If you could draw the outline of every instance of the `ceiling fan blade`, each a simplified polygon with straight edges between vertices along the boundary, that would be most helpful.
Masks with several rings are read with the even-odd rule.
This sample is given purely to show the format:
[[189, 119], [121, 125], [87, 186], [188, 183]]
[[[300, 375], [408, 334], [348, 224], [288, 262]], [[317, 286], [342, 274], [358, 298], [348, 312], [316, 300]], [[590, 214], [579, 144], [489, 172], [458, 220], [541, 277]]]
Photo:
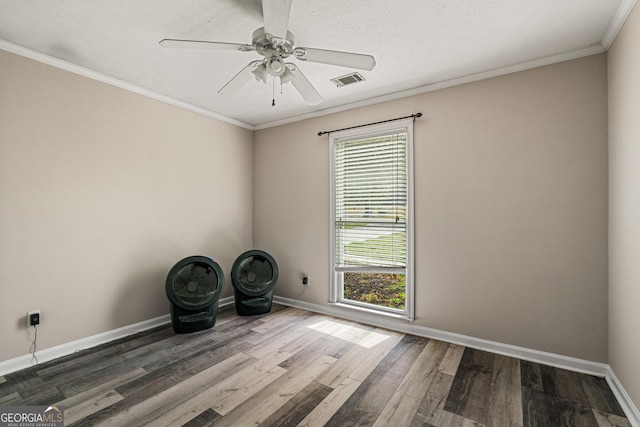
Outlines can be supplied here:
[[217, 92], [220, 94], [225, 95], [232, 95], [236, 93], [247, 81], [251, 79], [252, 75], [252, 69], [261, 61], [252, 61], [239, 72]]
[[302, 72], [299, 68], [295, 67], [289, 68], [294, 76], [291, 83], [294, 87], [300, 94], [305, 101], [310, 105], [318, 105], [324, 100], [311, 83]]
[[242, 51], [252, 51], [254, 50], [253, 46], [245, 44], [241, 44], [196, 40], [168, 39], [162, 39], [159, 43], [162, 47], [169, 48], [180, 48], [203, 49], [223, 50]]
[[282, 39], [286, 39], [291, 6], [292, 0], [262, 0], [263, 15], [265, 32]]
[[375, 58], [370, 55], [338, 51], [300, 47], [295, 49], [293, 53], [296, 58], [305, 61], [334, 65], [371, 71], [376, 65]]

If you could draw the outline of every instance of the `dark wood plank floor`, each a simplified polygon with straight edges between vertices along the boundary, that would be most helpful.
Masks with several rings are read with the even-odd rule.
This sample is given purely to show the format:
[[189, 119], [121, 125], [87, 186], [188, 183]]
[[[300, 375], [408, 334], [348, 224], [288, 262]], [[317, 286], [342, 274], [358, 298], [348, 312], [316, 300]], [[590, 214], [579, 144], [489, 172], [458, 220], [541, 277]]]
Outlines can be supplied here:
[[269, 315], [238, 317], [232, 309], [220, 312], [214, 329], [183, 335], [174, 334], [170, 326], [161, 327], [1, 377], [0, 382], [0, 405], [62, 405], [65, 409], [65, 425], [76, 426], [342, 426], [631, 426], [604, 379], [428, 339], [363, 325], [301, 310], [276, 305]]

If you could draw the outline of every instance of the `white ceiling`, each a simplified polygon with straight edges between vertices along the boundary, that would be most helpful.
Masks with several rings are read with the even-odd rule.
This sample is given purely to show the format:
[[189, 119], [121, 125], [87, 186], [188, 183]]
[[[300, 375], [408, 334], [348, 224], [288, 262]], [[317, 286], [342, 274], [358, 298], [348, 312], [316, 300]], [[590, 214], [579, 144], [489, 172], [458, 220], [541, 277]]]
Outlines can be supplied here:
[[262, 26], [262, 7], [258, 0], [0, 0], [0, 47], [112, 83], [250, 128], [256, 129], [433, 88], [605, 51], [636, 0], [293, 0], [289, 24], [299, 46], [364, 53], [375, 56], [377, 64], [373, 71], [360, 71], [367, 81], [339, 88], [328, 80], [356, 70], [346, 68], [298, 61], [299, 66], [325, 99], [319, 106], [308, 106], [290, 85], [275, 88], [276, 107], [271, 106], [273, 86], [251, 80], [232, 97], [217, 94], [218, 90], [250, 61], [261, 58], [257, 53], [190, 49], [164, 49], [157, 43], [164, 38], [198, 39], [250, 44], [252, 31]]

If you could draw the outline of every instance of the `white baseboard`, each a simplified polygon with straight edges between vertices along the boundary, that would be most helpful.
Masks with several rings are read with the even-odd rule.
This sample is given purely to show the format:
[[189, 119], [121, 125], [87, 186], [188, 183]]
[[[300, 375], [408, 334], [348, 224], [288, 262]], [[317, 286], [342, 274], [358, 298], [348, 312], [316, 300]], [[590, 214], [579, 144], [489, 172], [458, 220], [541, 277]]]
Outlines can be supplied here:
[[[170, 323], [170, 315], [166, 314], [158, 317], [140, 322], [74, 341], [45, 349], [36, 352], [36, 354], [39, 364], [45, 362], [71, 354], [131, 335], [140, 332]], [[32, 354], [28, 354], [4, 361], [0, 362], [0, 376], [13, 372], [27, 368], [36, 364]], [[233, 296], [219, 299], [219, 309], [234, 304]]]
[[628, 419], [633, 427], [640, 427], [640, 412], [636, 406], [633, 403], [630, 397], [616, 376], [612, 368], [609, 365], [606, 377], [607, 382]]
[[410, 334], [443, 341], [516, 358], [601, 377], [607, 377], [608, 365], [531, 349], [463, 335], [417, 325], [405, 320], [400, 320], [366, 312], [346, 309], [333, 305], [326, 306], [275, 296], [274, 302], [333, 316]]
[[[45, 349], [36, 352], [36, 356], [39, 363], [41, 363], [65, 356], [73, 353], [118, 339], [123, 338], [129, 335], [156, 327], [170, 322], [169, 314], [158, 317], [91, 336]], [[4, 362], [0, 362], [0, 375], [2, 375], [24, 369], [36, 364], [35, 360], [31, 354], [27, 354]]]
[[320, 305], [282, 297], [274, 296], [274, 302], [315, 312], [410, 334], [443, 341], [533, 362], [605, 378], [615, 396], [633, 427], [640, 427], [640, 413], [609, 365], [532, 349], [477, 338], [416, 325], [408, 321], [404, 321], [363, 311], [353, 310], [346, 310], [337, 305]]
[[[587, 374], [604, 377], [633, 427], [640, 427], [640, 413], [609, 365], [526, 348], [443, 331], [413, 324], [408, 321], [402, 321], [361, 311], [346, 310], [337, 306], [330, 305], [326, 306], [275, 296], [273, 302], [315, 312], [410, 334], [457, 344], [481, 350]], [[140, 332], [169, 323], [171, 317], [167, 314], [159, 317], [39, 351], [36, 354], [40, 363], [48, 361]], [[0, 376], [33, 366], [32, 354], [0, 362]], [[219, 309], [235, 304], [232, 296], [220, 299]]]

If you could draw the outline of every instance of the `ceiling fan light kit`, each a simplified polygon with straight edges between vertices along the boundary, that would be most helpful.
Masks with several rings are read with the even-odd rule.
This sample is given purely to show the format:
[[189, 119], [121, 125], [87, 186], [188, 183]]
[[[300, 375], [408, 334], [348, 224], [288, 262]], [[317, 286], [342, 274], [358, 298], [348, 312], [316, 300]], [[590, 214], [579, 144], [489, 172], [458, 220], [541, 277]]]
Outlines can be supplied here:
[[285, 71], [286, 67], [280, 58], [271, 58], [266, 61], [267, 63], [267, 67], [266, 67], [270, 75], [279, 77], [282, 76]]
[[266, 65], [263, 63], [259, 63], [256, 67], [252, 72], [254, 75], [256, 80], [264, 82], [266, 84], [267, 80], [268, 72]]
[[301, 61], [312, 62], [371, 71], [376, 65], [374, 57], [370, 55], [355, 53], [320, 49], [295, 46], [295, 36], [287, 30], [292, 0], [262, 0], [264, 26], [255, 30], [252, 35], [252, 45], [200, 40], [166, 39], [160, 40], [160, 46], [168, 48], [183, 48], [225, 50], [230, 50], [244, 52], [256, 52], [264, 57], [264, 59], [251, 61], [217, 92], [223, 95], [233, 95], [250, 80], [252, 73], [256, 80], [266, 84], [269, 76], [273, 78], [278, 77], [281, 85], [290, 83], [308, 104], [315, 105], [321, 103], [323, 99], [314, 86], [294, 63], [284, 62], [287, 58], [292, 57]]

